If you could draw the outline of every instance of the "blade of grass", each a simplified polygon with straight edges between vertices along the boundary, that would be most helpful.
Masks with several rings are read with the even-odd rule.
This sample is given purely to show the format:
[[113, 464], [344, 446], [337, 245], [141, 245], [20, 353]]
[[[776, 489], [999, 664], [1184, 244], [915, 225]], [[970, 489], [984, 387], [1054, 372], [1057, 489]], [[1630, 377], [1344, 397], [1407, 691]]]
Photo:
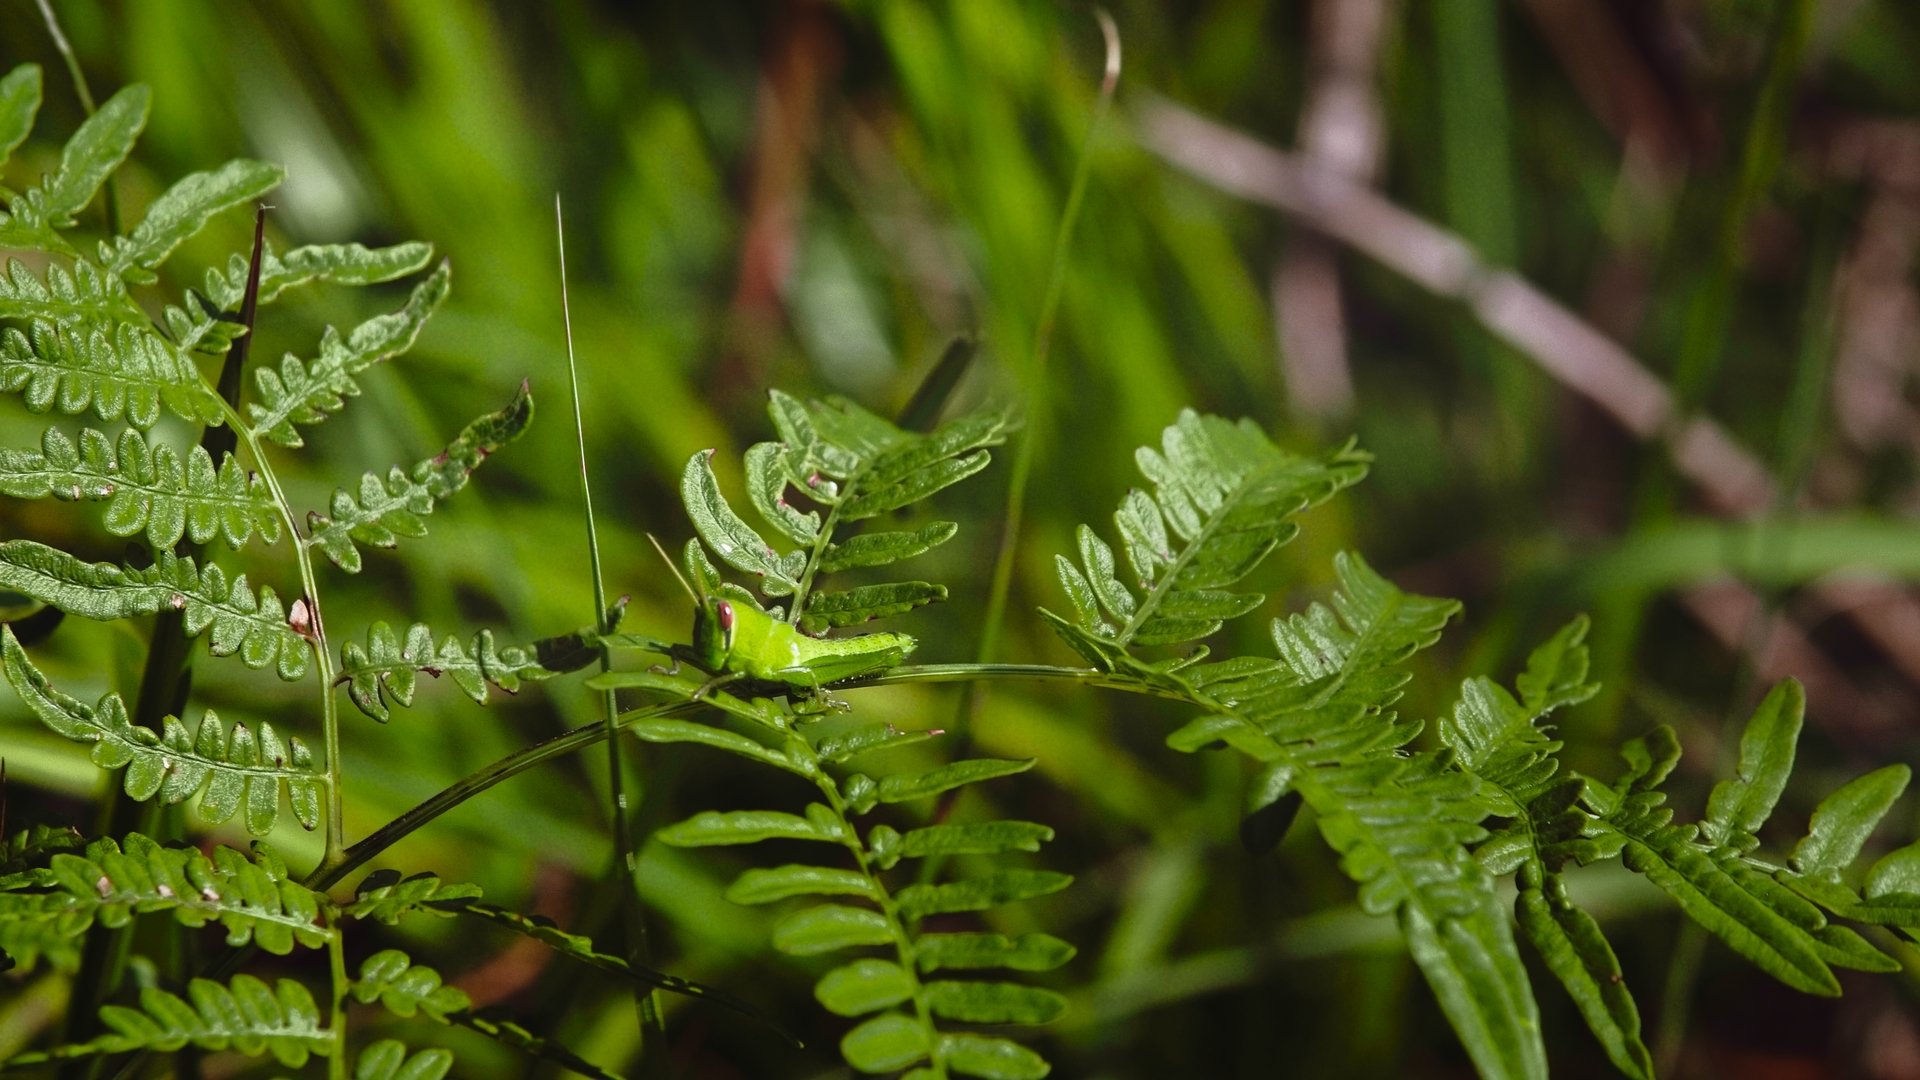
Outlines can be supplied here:
[[[639, 968], [651, 968], [651, 950], [644, 916], [637, 893], [636, 863], [620, 740], [611, 738], [618, 709], [615, 692], [602, 691], [603, 720], [608, 734], [608, 784], [613, 840], [613, 863], [617, 872], [622, 922], [622, 951], [629, 964]], [[581, 494], [592, 587], [595, 624], [602, 635], [612, 632], [606, 599], [602, 561], [592, 500], [566, 272], [564, 220], [560, 196], [554, 195], [562, 310], [566, 336], [569, 385], [572, 400]], [[631, 988], [644, 1036], [641, 1049], [642, 1071], [647, 1076], [669, 1076], [672, 1064], [665, 1050], [665, 1030], [654, 989], [637, 983]], [[600, 648], [600, 671], [611, 671], [611, 655], [603, 644]]]

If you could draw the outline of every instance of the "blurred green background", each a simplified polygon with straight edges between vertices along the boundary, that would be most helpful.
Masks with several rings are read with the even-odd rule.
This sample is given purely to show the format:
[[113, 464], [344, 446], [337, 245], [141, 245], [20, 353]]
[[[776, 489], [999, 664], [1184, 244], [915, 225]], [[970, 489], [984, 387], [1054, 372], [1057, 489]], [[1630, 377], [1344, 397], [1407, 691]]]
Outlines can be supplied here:
[[[99, 97], [136, 80], [155, 88], [153, 116], [119, 193], [138, 208], [175, 177], [242, 155], [286, 164], [269, 227], [277, 243], [429, 240], [454, 263], [455, 291], [411, 355], [364, 378], [367, 393], [278, 463], [307, 506], [364, 471], [419, 460], [528, 377], [542, 410], [534, 429], [431, 520], [432, 539], [371, 556], [358, 578], [322, 571], [335, 647], [377, 618], [522, 641], [589, 622], [591, 608], [567, 403], [553, 200], [563, 199], [588, 444], [611, 589], [633, 594], [630, 626], [682, 633], [688, 606], [642, 539], [690, 534], [674, 491], [688, 454], [718, 446], [720, 464], [768, 433], [764, 390], [846, 394], [882, 412], [897, 409], [954, 334], [984, 342], [961, 403], [1017, 403], [1039, 448], [1001, 659], [1072, 661], [1029, 612], [1062, 604], [1050, 562], [1139, 480], [1131, 456], [1184, 406], [1252, 418], [1301, 450], [1356, 436], [1378, 459], [1369, 482], [1318, 513], [1260, 576], [1276, 614], [1325, 593], [1333, 551], [1355, 547], [1406, 588], [1466, 600], [1466, 618], [1424, 660], [1403, 709], [1436, 717], [1468, 672], [1510, 677], [1526, 650], [1579, 610], [1594, 614], [1600, 699], [1562, 718], [1574, 765], [1608, 777], [1618, 741], [1665, 721], [1686, 741], [1685, 779], [1701, 794], [1728, 755], [1719, 733], [1775, 678], [1798, 673], [1810, 686], [1810, 724], [1782, 823], [1868, 765], [1920, 758], [1920, 547], [1914, 359], [1920, 338], [1920, 9], [1892, 0], [1116, 1], [1125, 62], [1112, 115], [1097, 131], [1049, 369], [1036, 375], [1033, 342], [1054, 236], [1099, 86], [1103, 42], [1089, 8], [999, 0], [934, 3], [100, 3], [54, 4]], [[1275, 858], [1240, 853], [1241, 762], [1227, 755], [1175, 756], [1160, 741], [1181, 716], [1133, 700], [995, 684], [971, 735], [986, 752], [1041, 758], [1034, 774], [992, 786], [998, 812], [1055, 826], [1044, 864], [1080, 875], [1075, 889], [1008, 915], [1076, 941], [1082, 955], [1056, 978], [1075, 1008], [1038, 1043], [1064, 1076], [1465, 1075], [1469, 1069], [1387, 922], [1367, 919], [1313, 830], [1298, 827]], [[1801, 999], [1713, 945], [1696, 954], [1670, 905], [1640, 882], [1605, 871], [1582, 877], [1649, 1019], [1687, 1075], [1920, 1076], [1915, 980], [1852, 979], [1841, 1003]], [[810, 1039], [798, 1053], [731, 1015], [672, 1002], [675, 1051], [690, 1076], [838, 1076], [835, 1022], [809, 1000], [810, 973], [764, 947], [770, 914], [718, 899], [737, 863], [653, 847], [643, 860], [661, 967], [747, 995]], [[596, 753], [510, 781], [394, 849], [383, 864], [480, 882], [491, 897], [590, 930], [610, 913], [602, 762]], [[476, 710], [444, 685], [385, 727], [347, 713], [349, 832], [354, 838], [501, 753], [594, 717], [595, 696], [563, 681]], [[445, 923], [410, 947], [472, 993], [610, 1063], [632, 1051], [631, 1001], [533, 947]], [[937, 501], [964, 529], [919, 571], [952, 587], [952, 603], [899, 620], [931, 662], [974, 659], [1007, 479], [1003, 465]], [[0, 709], [12, 826], [89, 820], [102, 778], [5, 694]], [[630, 755], [653, 824], [706, 808], [801, 804], [724, 761], [645, 748]], [[0, 64], [43, 64], [48, 101], [9, 178], [44, 170], [83, 114], [32, 3], [0, 0]], [[1406, 275], [1436, 227], [1562, 306], [1503, 337], [1481, 273], [1449, 297]], [[1221, 190], [1238, 159], [1208, 150], [1203, 118], [1289, 153], [1257, 186], [1331, 173], [1353, 198], [1285, 213]], [[71, 622], [35, 654], [71, 693], [131, 688], [143, 632]], [[319, 738], [311, 691], [201, 658], [194, 704]], [[320, 330], [399, 304], [399, 284], [380, 291], [311, 290], [272, 307], [254, 356], [309, 355]], [[1732, 440], [1676, 468], [1660, 415], [1636, 433], [1617, 422], [1650, 377]], [[90, 507], [8, 503], [0, 531], [118, 559]], [[1604, 1061], [1551, 981], [1535, 971], [1557, 1073], [1604, 1076]], [[860, 708], [914, 727], [952, 725], [950, 689], [862, 694]], [[0, 1056], [31, 1035], [57, 985], [1, 983]], [[235, 213], [171, 261], [176, 286], [245, 244], [249, 222]], [[1596, 334], [1625, 348], [1578, 390], [1547, 370], [1588, 355]], [[513, 1060], [436, 1030], [465, 1054], [461, 1075], [509, 1075]], [[242, 556], [255, 578], [295, 591], [283, 550]], [[43, 423], [6, 402], [0, 444], [30, 446]], [[297, 830], [274, 837], [301, 864], [319, 849]], [[1254, 624], [1222, 647], [1270, 649]], [[1347, 246], [1373, 228], [1379, 262]], [[1911, 839], [1910, 803], [1887, 831]]]

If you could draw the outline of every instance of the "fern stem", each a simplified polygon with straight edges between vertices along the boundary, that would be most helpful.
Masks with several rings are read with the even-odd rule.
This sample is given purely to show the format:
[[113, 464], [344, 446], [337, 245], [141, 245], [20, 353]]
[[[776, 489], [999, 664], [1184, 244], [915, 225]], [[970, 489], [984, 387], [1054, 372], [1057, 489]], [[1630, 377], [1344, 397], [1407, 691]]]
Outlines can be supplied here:
[[[637, 865], [630, 825], [630, 809], [626, 793], [621, 748], [612, 737], [618, 706], [616, 692], [607, 689], [601, 696], [603, 721], [608, 733], [608, 790], [611, 807], [613, 858], [621, 879], [617, 883], [623, 934], [623, 952], [630, 965], [652, 967], [649, 936], [638, 896]], [[556, 191], [555, 202], [557, 248], [566, 349], [594, 610], [593, 623], [603, 637], [612, 631], [608, 616], [603, 568], [591, 492], [576, 354], [572, 332], [561, 199]], [[641, 1050], [643, 1071], [649, 1075], [669, 1075], [672, 1066], [665, 1049], [665, 1028], [654, 989], [636, 984], [633, 989], [636, 1010], [645, 1034]], [[600, 671], [612, 671], [611, 652], [604, 643], [598, 645]]]
[[346, 1080], [348, 1051], [347, 1044], [346, 1001], [349, 988], [344, 951], [344, 935], [338, 926], [330, 926], [327, 946], [331, 987], [329, 1031], [334, 1040], [334, 1051], [328, 1062], [329, 1080]]
[[[790, 602], [787, 620], [790, 624], [799, 625], [805, 603], [820, 564], [839, 524], [840, 504], [836, 502], [830, 507], [808, 556], [807, 564]], [[858, 474], [847, 479], [847, 491], [855, 490], [858, 483]]]

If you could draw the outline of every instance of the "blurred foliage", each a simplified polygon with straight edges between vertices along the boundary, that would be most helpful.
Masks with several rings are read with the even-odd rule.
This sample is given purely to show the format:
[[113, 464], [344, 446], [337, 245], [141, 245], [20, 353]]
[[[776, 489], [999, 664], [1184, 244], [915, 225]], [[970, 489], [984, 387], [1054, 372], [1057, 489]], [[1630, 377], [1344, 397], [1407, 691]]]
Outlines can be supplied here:
[[[143, 206], [170, 178], [243, 154], [287, 167], [269, 228], [277, 243], [430, 239], [454, 265], [453, 294], [408, 360], [311, 440], [291, 495], [317, 505], [332, 479], [421, 458], [526, 377], [550, 408], [464, 498], [435, 514], [436, 541], [330, 579], [330, 609], [371, 620], [554, 633], [591, 616], [564, 388], [552, 198], [559, 191], [570, 227], [573, 318], [611, 589], [634, 594], [626, 625], [678, 634], [688, 607], [642, 539], [688, 535], [673, 486], [688, 452], [712, 445], [723, 464], [765, 432], [765, 390], [844, 392], [882, 412], [898, 409], [952, 334], [979, 334], [983, 353], [960, 398], [1021, 403], [1039, 448], [1002, 659], [1071, 659], [1027, 611], [1059, 600], [1049, 557], [1110, 506], [1121, 465], [1184, 406], [1252, 418], [1296, 450], [1357, 437], [1379, 459], [1368, 483], [1303, 520], [1303, 537], [1261, 574], [1280, 611], [1328, 591], [1332, 551], [1354, 547], [1407, 588], [1465, 600], [1467, 619], [1420, 659], [1404, 713], [1436, 718], [1465, 671], [1510, 675], [1525, 648], [1583, 608], [1595, 612], [1597, 700], [1559, 718], [1568, 762], [1598, 768], [1620, 738], [1667, 721], [1693, 749], [1672, 786], [1704, 793], [1723, 725], [1784, 662], [1810, 683], [1803, 775], [1777, 816], [1801, 822], [1831, 778], [1919, 756], [1920, 634], [1872, 616], [1918, 575], [1915, 367], [1920, 11], [1894, 1], [1385, 4], [1366, 87], [1381, 111], [1379, 187], [1410, 211], [1452, 228], [1625, 345], [1662, 379], [1696, 364], [1694, 400], [1794, 485], [1765, 529], [1716, 522], [1665, 461], [1451, 305], [1381, 267], [1339, 255], [1352, 409], [1306, 416], [1289, 390], [1273, 314], [1274, 267], [1310, 230], [1176, 172], [1135, 142], [1130, 117], [1156, 94], [1288, 146], [1326, 66], [1320, 25], [1341, 0], [1115, 4], [1127, 57], [1115, 119], [1099, 132], [1046, 385], [1026, 374], [1052, 239], [1099, 78], [1099, 34], [1081, 8], [1001, 1], [701, 4], [56, 3], [96, 92], [150, 83], [155, 111], [119, 198]], [[1042, 763], [989, 793], [995, 813], [1053, 825], [1050, 862], [1082, 885], [1003, 920], [1007, 933], [1043, 927], [1082, 948], [1055, 980], [1073, 1006], [1040, 1042], [1064, 1076], [1266, 1075], [1278, 1060], [1302, 1074], [1461, 1075], [1468, 1066], [1386, 923], [1361, 916], [1327, 852], [1297, 829], [1274, 858], [1246, 858], [1237, 843], [1243, 764], [1221, 754], [1172, 759], [1160, 741], [1185, 716], [1079, 692], [993, 686], [970, 732], [982, 752]], [[1645, 884], [1620, 877], [1580, 898], [1603, 919], [1648, 1013], [1693, 1017], [1679, 1058], [1694, 1076], [1780, 1059], [1862, 1075], [1913, 1075], [1914, 1061], [1879, 1062], [1861, 1032], [1914, 1031], [1915, 981], [1854, 987], [1838, 1006], [1781, 996], [1722, 949], [1674, 970], [1679, 921]], [[498, 788], [390, 852], [383, 864], [483, 883], [490, 898], [585, 929], [611, 918], [602, 769], [576, 756]], [[516, 747], [593, 718], [592, 695], [551, 682], [479, 713], [442, 685], [384, 728], [347, 718], [352, 836]], [[651, 844], [640, 883], [658, 912], [658, 966], [745, 995], [797, 1031], [817, 1025], [803, 965], [767, 963], [762, 915], [719, 898], [737, 866]], [[635, 1041], [632, 1005], [615, 987], [438, 926], [406, 943], [482, 1002], [501, 1002], [595, 1060], [618, 1061]], [[954, 588], [946, 610], [905, 618], [927, 661], [972, 659], [1006, 477], [997, 469], [941, 505], [963, 528], [923, 569]], [[103, 779], [10, 699], [0, 704], [12, 826], [84, 820]], [[831, 1038], [800, 1054], [731, 1017], [672, 1002], [677, 1053], [703, 1076], [809, 1075], [834, 1066]], [[699, 808], [773, 805], [736, 766], [643, 749], [629, 759], [653, 825]], [[37, 655], [79, 697], [133, 686], [142, 645], [125, 627], [68, 624]], [[202, 663], [194, 697], [225, 718], [300, 730], [308, 701], [267, 677]], [[42, 132], [71, 132], [83, 115], [30, 0], [0, 0], [0, 68], [33, 59], [49, 71]], [[261, 360], [399, 302], [397, 289], [317, 294], [259, 329]], [[117, 558], [60, 507], [8, 502], [0, 531]], [[1557, 1072], [1602, 1070], [1566, 1002], [1539, 994]], [[872, 695], [871, 715], [921, 727], [952, 714], [948, 692], [900, 688]], [[1702, 621], [1701, 584], [1748, 580], [1777, 623], [1741, 614]], [[193, 267], [245, 248], [247, 221], [230, 214], [174, 260]], [[490, 1044], [448, 1035], [469, 1074], [516, 1068]], [[1850, 612], [1814, 584], [1839, 574], [1881, 583]], [[290, 860], [311, 862], [317, 841], [283, 824], [274, 839]], [[20, 150], [15, 169], [45, 170], [59, 145], [43, 135]], [[1794, 11], [1811, 22], [1797, 51], [1777, 47]], [[0, 431], [30, 431], [7, 401]], [[27, 1016], [38, 989], [0, 1008]], [[1774, 154], [1756, 180], [1751, 146]]]

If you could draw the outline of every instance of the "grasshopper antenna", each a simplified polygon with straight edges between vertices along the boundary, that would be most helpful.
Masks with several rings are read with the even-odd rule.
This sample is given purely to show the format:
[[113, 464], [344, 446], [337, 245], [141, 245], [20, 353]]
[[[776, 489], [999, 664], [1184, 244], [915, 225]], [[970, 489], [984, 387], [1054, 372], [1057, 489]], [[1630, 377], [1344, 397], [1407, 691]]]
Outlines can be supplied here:
[[683, 588], [696, 603], [701, 602], [701, 596], [696, 592], [665, 550], [659, 540], [651, 533], [647, 533], [647, 538], [656, 551], [668, 567], [670, 571]]

